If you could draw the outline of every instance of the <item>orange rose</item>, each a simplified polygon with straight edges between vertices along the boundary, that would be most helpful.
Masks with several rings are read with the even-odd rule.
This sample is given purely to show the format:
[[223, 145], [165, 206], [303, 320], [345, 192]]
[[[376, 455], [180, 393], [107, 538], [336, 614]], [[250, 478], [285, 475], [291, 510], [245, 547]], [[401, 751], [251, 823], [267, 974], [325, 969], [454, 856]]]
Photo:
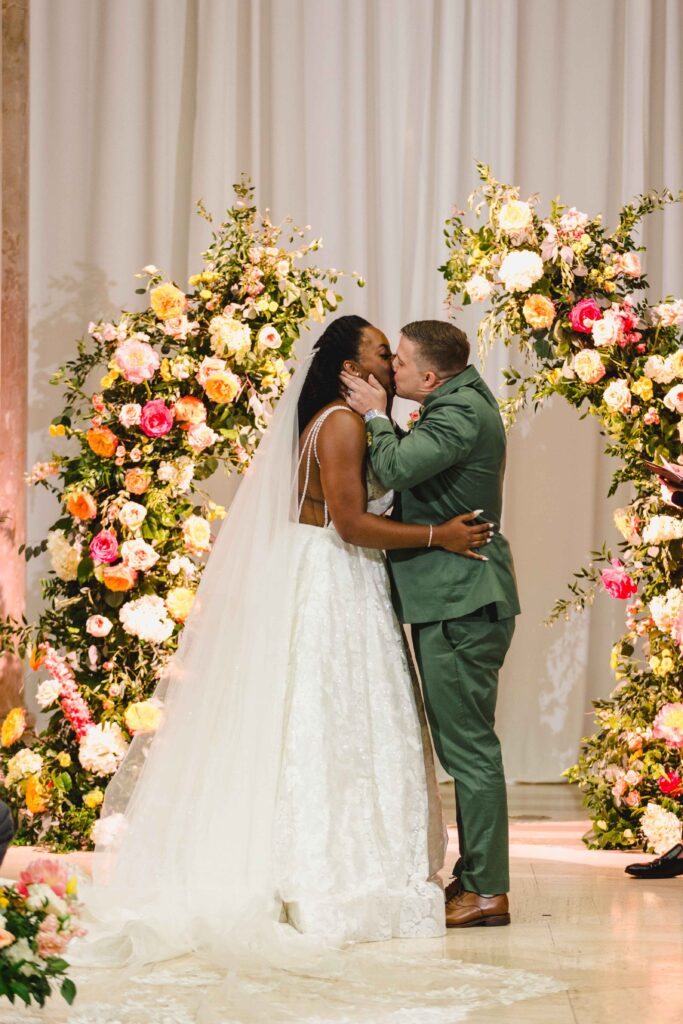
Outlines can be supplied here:
[[24, 708], [16, 707], [11, 710], [7, 715], [2, 725], [0, 732], [0, 742], [3, 747], [11, 747], [20, 739], [26, 728], [26, 712]]
[[238, 377], [228, 371], [216, 371], [209, 376], [204, 387], [208, 398], [217, 403], [226, 404], [232, 402], [240, 390], [240, 381]]
[[187, 303], [186, 295], [169, 281], [152, 289], [150, 296], [150, 303], [154, 312], [159, 319], [164, 320], [179, 317], [185, 310]]
[[87, 491], [77, 490], [69, 494], [67, 502], [67, 510], [76, 518], [83, 520], [94, 518], [97, 514], [97, 506], [95, 500]]
[[177, 622], [184, 622], [187, 618], [195, 598], [195, 591], [185, 587], [177, 587], [170, 590], [165, 600], [166, 607], [171, 618]]
[[200, 399], [190, 396], [183, 396], [174, 404], [175, 420], [181, 424], [181, 429], [189, 429], [191, 426], [205, 422], [207, 417], [207, 410], [203, 403]]
[[523, 314], [525, 319], [532, 329], [537, 330], [547, 329], [551, 326], [555, 318], [555, 308], [554, 304], [550, 299], [543, 295], [537, 293], [529, 296], [524, 303], [523, 310]]
[[125, 475], [124, 484], [125, 489], [134, 494], [140, 495], [146, 492], [150, 484], [150, 477], [146, 470], [138, 468], [132, 468], [127, 471]]
[[39, 780], [37, 776], [31, 776], [27, 782], [25, 795], [26, 799], [26, 806], [31, 813], [40, 813], [47, 810], [47, 792], [45, 788]]
[[107, 588], [112, 591], [119, 592], [129, 591], [135, 585], [137, 577], [137, 571], [122, 564], [111, 566], [104, 566], [102, 569], [102, 580]]
[[114, 454], [118, 445], [118, 440], [116, 436], [109, 428], [103, 427], [94, 427], [88, 430], [86, 437], [91, 450], [96, 454], [105, 457], [112, 457]]

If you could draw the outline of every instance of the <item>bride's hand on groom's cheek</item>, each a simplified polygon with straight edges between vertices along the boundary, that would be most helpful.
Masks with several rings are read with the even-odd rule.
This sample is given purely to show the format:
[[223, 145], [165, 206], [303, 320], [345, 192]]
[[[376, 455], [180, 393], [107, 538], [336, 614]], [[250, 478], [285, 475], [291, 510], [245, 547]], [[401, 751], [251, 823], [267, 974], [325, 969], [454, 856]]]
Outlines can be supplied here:
[[350, 408], [362, 415], [373, 409], [385, 413], [387, 406], [387, 394], [384, 388], [372, 374], [368, 381], [343, 371], [340, 376], [340, 380], [346, 401]]

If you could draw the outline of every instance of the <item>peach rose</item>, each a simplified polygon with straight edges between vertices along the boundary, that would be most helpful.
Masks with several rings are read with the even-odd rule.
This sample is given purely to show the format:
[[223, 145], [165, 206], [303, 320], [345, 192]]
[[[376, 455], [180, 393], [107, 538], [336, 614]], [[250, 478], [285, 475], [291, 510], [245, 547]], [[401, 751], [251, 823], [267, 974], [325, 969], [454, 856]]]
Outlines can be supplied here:
[[146, 492], [151, 482], [148, 472], [139, 468], [132, 468], [125, 473], [124, 484], [125, 489], [134, 494], [140, 495]]
[[170, 616], [177, 622], [184, 622], [187, 618], [195, 598], [195, 591], [185, 587], [174, 587], [168, 594], [165, 600], [166, 607]]
[[189, 429], [189, 427], [206, 421], [207, 415], [207, 411], [205, 406], [201, 400], [192, 396], [185, 396], [178, 399], [174, 406], [175, 418], [182, 426], [182, 429]]
[[183, 292], [170, 282], [165, 282], [150, 291], [150, 304], [158, 319], [163, 320], [179, 317], [185, 310], [187, 303], [187, 298]]
[[123, 592], [131, 590], [135, 585], [137, 578], [137, 572], [133, 569], [121, 563], [113, 566], [105, 566], [102, 570], [102, 580], [106, 588], [114, 592]]
[[86, 520], [94, 518], [97, 514], [97, 505], [93, 497], [89, 492], [82, 490], [71, 491], [68, 497], [67, 504], [67, 511], [77, 519]]
[[233, 401], [240, 391], [241, 383], [239, 377], [229, 371], [217, 371], [209, 376], [204, 387], [207, 397], [214, 402], [222, 404], [227, 404]]
[[141, 406], [137, 403], [126, 403], [120, 409], [118, 418], [120, 423], [127, 429], [140, 423], [141, 413]]
[[633, 278], [641, 277], [642, 271], [640, 258], [637, 252], [628, 252], [623, 254], [619, 254], [615, 257], [613, 265], [616, 273]]
[[572, 367], [578, 378], [585, 383], [592, 384], [596, 383], [604, 376], [606, 371], [599, 353], [592, 349], [584, 349], [576, 354], [572, 362]]
[[534, 293], [528, 297], [524, 303], [523, 310], [524, 317], [528, 324], [535, 330], [541, 330], [549, 328], [552, 324], [555, 318], [555, 307], [553, 302], [545, 296], [537, 293]]
[[116, 436], [109, 428], [103, 427], [93, 427], [87, 431], [86, 437], [91, 450], [97, 455], [104, 457], [111, 457], [115, 454], [118, 444], [118, 440]]
[[199, 453], [212, 445], [220, 439], [220, 435], [215, 432], [205, 423], [190, 426], [187, 437], [189, 445], [195, 453]]
[[668, 391], [663, 400], [665, 406], [669, 409], [680, 414], [683, 413], [683, 385], [676, 385]]
[[145, 541], [141, 539], [132, 540], [124, 542], [121, 547], [121, 553], [124, 565], [135, 570], [139, 570], [144, 572], [150, 569], [158, 561], [159, 556], [153, 547]]
[[12, 933], [5, 929], [0, 929], [0, 949], [6, 948], [12, 944], [16, 941], [16, 937]]
[[196, 375], [198, 382], [204, 387], [209, 377], [216, 372], [225, 370], [227, 365], [225, 360], [217, 357], [205, 357], [202, 362]]

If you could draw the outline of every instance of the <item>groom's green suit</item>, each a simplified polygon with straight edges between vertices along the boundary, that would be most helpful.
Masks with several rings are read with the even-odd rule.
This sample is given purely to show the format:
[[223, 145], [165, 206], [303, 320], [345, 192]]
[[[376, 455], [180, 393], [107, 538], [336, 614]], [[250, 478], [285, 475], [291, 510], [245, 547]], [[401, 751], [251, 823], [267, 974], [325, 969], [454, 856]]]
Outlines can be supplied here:
[[468, 366], [463, 372], [440, 385], [425, 400], [421, 417], [410, 433], [400, 436], [388, 419], [376, 417], [368, 422], [371, 463], [382, 484], [399, 492], [394, 515], [405, 522], [434, 524], [481, 507], [483, 519], [493, 523], [497, 533], [484, 551], [489, 561], [474, 560], [439, 549], [391, 551], [389, 559], [397, 613], [404, 623], [410, 623], [435, 747], [442, 764], [456, 781], [460, 858], [456, 868], [466, 890], [490, 895], [509, 891], [507, 804], [500, 745], [494, 729], [498, 674], [510, 644], [519, 604], [510, 547], [499, 531], [506, 442], [497, 402], [474, 366]]

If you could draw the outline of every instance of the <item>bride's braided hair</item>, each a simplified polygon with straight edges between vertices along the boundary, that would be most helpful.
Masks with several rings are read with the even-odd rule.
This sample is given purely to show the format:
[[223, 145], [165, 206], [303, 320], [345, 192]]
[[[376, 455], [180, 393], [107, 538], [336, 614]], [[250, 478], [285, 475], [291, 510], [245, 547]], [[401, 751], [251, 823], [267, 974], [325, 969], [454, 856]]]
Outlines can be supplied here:
[[347, 315], [337, 318], [329, 324], [314, 346], [314, 356], [309, 368], [298, 403], [298, 414], [299, 432], [301, 433], [319, 410], [341, 397], [339, 376], [346, 360], [358, 360], [363, 330], [371, 324], [361, 316]]

